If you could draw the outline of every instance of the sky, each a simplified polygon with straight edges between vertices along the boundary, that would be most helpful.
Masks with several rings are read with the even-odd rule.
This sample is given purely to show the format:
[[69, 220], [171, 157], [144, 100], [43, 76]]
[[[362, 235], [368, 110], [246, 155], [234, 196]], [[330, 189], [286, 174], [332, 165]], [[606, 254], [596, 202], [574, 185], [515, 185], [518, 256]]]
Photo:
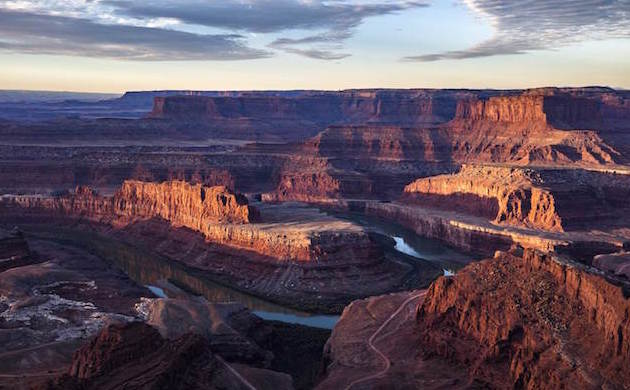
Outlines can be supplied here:
[[21, 89], [119, 93], [130, 90], [184, 89], [199, 90], [291, 89], [404, 88], [525, 88], [530, 87], [600, 85], [630, 89], [630, 0], [446, 0], [442, 1], [420, 0], [140, 0], [0, 0], [0, 89]]

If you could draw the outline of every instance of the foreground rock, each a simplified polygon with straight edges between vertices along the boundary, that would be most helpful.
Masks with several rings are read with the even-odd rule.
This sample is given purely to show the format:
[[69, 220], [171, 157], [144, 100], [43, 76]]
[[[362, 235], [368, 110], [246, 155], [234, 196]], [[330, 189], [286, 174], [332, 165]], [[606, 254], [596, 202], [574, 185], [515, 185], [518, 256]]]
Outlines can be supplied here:
[[149, 291], [137, 285], [121, 272], [113, 269], [101, 259], [84, 251], [37, 240], [28, 242], [30, 253], [27, 260], [0, 272], [0, 343], [3, 347], [0, 353], [0, 387], [15, 388], [28, 388], [65, 369], [70, 363], [72, 352], [83, 342], [91, 337], [110, 321], [126, 322], [135, 318], [135, 304], [140, 301], [140, 297], [152, 295]]
[[28, 245], [32, 257], [27, 265], [15, 266], [0, 273], [0, 340], [4, 348], [0, 354], [0, 388], [22, 389], [33, 388], [113, 388], [126, 387], [187, 388], [214, 388], [249, 388], [239, 378], [239, 374], [258, 388], [293, 388], [291, 375], [295, 378], [295, 387], [301, 389], [311, 387], [319, 371], [322, 347], [330, 331], [294, 325], [270, 323], [254, 315], [242, 305], [235, 303], [210, 303], [203, 298], [191, 296], [182, 291], [178, 299], [154, 298], [150, 290], [139, 286], [100, 257], [63, 240], [57, 243], [42, 238], [25, 240], [22, 235], [23, 245]]
[[526, 251], [522, 258], [509, 253], [499, 253], [492, 259], [470, 265], [451, 278], [440, 278], [430, 288], [423, 303], [418, 310], [418, 328], [422, 335], [418, 348], [427, 356], [437, 356], [447, 359], [459, 367], [467, 367], [471, 379], [487, 387], [498, 388], [523, 388], [560, 387], [585, 389], [614, 388], [625, 388], [630, 381], [627, 369], [630, 357], [630, 324], [627, 314], [630, 309], [626, 282], [609, 281], [601, 274], [572, 261], [534, 251]]
[[439, 278], [428, 290], [385, 295], [354, 302], [347, 307], [328, 341], [325, 351], [326, 373], [318, 388], [372, 389], [377, 388], [490, 388], [497, 389], [532, 388], [625, 389], [630, 381], [626, 368], [630, 358], [628, 310], [630, 306], [628, 283], [568, 259], [531, 250], [512, 249], [511, 253], [498, 251], [494, 258], [470, 264], [453, 276]]
[[378, 296], [356, 301], [347, 306], [326, 345], [324, 354], [325, 374], [317, 389], [373, 389], [377, 388], [444, 389], [467, 389], [468, 379], [465, 371], [439, 358], [426, 359], [418, 347], [420, 336], [415, 318], [416, 307], [423, 302], [426, 291], [412, 291], [401, 293]]
[[233, 367], [220, 357], [214, 354], [208, 342], [204, 337], [189, 332], [173, 340], [163, 339], [157, 330], [141, 322], [135, 322], [124, 325], [112, 325], [106, 328], [93, 340], [75, 353], [71, 367], [68, 373], [45, 387], [49, 389], [81, 389], [85, 388], [104, 389], [115, 389], [123, 387], [127, 389], [252, 389], [251, 380], [259, 389], [292, 389], [291, 378], [285, 374], [274, 373], [268, 370], [252, 368], [241, 366]]

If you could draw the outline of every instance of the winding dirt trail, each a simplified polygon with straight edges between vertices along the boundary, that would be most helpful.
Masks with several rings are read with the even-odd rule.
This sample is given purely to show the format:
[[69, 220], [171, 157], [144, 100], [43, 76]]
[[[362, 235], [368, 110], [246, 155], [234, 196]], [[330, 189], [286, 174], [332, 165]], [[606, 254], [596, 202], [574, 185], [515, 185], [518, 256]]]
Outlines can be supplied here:
[[378, 372], [353, 381], [345, 387], [345, 390], [349, 390], [354, 386], [360, 383], [363, 383], [380, 377], [387, 373], [391, 366], [391, 360], [373, 344], [375, 340], [379, 335], [389, 324], [409, 303], [422, 297], [426, 294], [426, 290], [420, 293], [415, 294], [404, 301], [397, 309], [394, 313], [392, 313], [368, 339], [368, 347], [372, 350], [382, 359], [385, 364], [384, 368]]

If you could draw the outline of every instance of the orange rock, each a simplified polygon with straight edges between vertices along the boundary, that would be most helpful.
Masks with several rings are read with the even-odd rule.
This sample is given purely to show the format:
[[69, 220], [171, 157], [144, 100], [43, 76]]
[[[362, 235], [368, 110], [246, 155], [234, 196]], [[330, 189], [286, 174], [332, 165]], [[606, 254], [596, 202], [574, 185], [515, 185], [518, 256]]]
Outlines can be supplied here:
[[467, 366], [472, 378], [493, 388], [578, 388], [582, 389], [621, 388], [630, 382], [630, 375], [626, 369], [630, 359], [630, 320], [627, 315], [630, 310], [630, 303], [623, 287], [609, 282], [597, 272], [571, 261], [529, 250], [522, 257], [500, 252], [492, 259], [469, 265], [454, 277], [440, 278], [430, 287], [424, 302], [418, 309], [418, 320], [422, 334], [421, 349], [428, 355], [438, 355]]

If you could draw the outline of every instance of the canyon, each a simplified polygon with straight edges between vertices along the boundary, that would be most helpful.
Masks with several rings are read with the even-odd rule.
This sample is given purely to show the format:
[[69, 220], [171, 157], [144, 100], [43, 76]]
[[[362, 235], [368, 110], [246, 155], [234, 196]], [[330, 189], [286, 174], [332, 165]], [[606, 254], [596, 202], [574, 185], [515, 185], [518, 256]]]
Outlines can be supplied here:
[[[603, 87], [516, 90], [380, 89], [330, 91], [133, 91], [119, 98], [85, 103], [25, 103], [0, 122], [0, 337], [7, 342], [7, 351], [0, 354], [0, 386], [15, 388], [168, 388], [428, 388], [627, 388], [628, 343], [630, 216], [630, 93]], [[65, 104], [70, 116], [58, 117]]]

